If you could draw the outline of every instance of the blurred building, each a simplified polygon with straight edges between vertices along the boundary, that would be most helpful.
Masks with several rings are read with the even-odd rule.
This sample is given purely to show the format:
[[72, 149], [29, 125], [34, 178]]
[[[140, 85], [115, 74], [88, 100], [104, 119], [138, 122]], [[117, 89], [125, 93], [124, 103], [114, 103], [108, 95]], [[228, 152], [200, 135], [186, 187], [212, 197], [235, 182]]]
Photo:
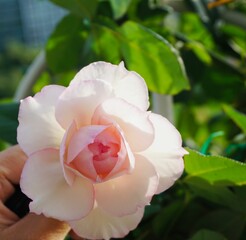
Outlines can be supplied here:
[[38, 46], [43, 45], [54, 28], [57, 23], [66, 13], [66, 11], [58, 7], [47, 0], [0, 0], [0, 48], [3, 48], [7, 42], [13, 40], [22, 42], [32, 46]]

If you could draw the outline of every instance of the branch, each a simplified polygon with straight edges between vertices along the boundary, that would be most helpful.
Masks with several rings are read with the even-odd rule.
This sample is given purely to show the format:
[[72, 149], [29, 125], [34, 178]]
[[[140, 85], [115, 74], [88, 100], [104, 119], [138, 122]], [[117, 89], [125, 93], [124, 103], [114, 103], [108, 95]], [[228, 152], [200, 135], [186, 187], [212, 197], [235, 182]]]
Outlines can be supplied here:
[[27, 70], [27, 71], [21, 80], [14, 97], [14, 101], [19, 101], [25, 97], [29, 95], [33, 85], [34, 85], [36, 81], [39, 77], [46, 67], [45, 57], [45, 53], [43, 49], [39, 54], [34, 60]]

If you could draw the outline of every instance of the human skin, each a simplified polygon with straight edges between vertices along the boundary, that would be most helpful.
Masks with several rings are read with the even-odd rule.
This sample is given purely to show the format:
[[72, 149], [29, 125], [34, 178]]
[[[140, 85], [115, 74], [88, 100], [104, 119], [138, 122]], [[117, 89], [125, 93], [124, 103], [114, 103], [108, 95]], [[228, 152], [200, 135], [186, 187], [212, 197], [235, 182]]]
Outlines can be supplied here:
[[27, 158], [19, 146], [13, 146], [4, 151], [0, 152], [0, 239], [9, 240], [63, 240], [70, 230], [70, 227], [66, 223], [50, 218], [48, 218], [42, 215], [38, 215], [31, 213], [27, 214], [24, 218], [21, 219], [14, 213], [5, 206], [4, 203], [14, 192], [14, 185], [19, 183], [21, 173], [25, 162]]

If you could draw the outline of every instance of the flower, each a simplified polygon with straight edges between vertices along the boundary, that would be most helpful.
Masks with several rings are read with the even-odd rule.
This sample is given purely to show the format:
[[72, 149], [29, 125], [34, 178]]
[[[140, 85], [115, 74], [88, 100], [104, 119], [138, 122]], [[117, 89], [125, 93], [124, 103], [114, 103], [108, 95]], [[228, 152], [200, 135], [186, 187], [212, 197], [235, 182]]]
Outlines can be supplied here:
[[161, 116], [147, 111], [149, 105], [147, 88], [145, 82], [137, 73], [126, 70], [122, 62], [118, 65], [102, 62], [96, 62], [85, 67], [76, 75], [67, 88], [55, 85], [46, 86], [33, 97], [28, 97], [21, 101], [19, 116], [19, 124], [17, 137], [19, 144], [28, 157], [22, 173], [20, 185], [22, 190], [32, 201], [30, 205], [30, 211], [67, 222], [79, 236], [90, 239], [106, 239], [123, 237], [136, 227], [142, 218], [145, 206], [150, 204], [151, 199], [154, 195], [164, 191], [173, 185], [174, 181], [180, 177], [183, 171], [183, 156], [187, 152], [181, 147], [182, 142], [180, 134], [168, 120]]

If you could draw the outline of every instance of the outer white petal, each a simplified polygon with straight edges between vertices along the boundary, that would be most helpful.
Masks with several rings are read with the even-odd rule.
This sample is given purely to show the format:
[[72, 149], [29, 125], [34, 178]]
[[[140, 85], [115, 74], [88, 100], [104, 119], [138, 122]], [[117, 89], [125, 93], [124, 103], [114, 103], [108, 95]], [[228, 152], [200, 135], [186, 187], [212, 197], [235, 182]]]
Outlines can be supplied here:
[[123, 132], [127, 142], [128, 142], [133, 152], [137, 152], [142, 151], [148, 147], [153, 142], [154, 134], [154, 130], [151, 122], [149, 119], [149, 113], [141, 110], [130, 104], [122, 99], [116, 98], [111, 99], [107, 100], [100, 105], [94, 113], [92, 123], [95, 124], [108, 124], [110, 121], [115, 122], [119, 125]]
[[148, 90], [145, 82], [143, 78], [135, 72], [129, 71], [124, 67], [124, 63], [122, 62], [118, 65], [113, 65], [109, 63], [103, 62], [95, 62], [85, 67], [76, 75], [71, 84], [72, 85], [82, 80], [88, 80], [101, 79], [108, 82], [112, 85], [115, 96], [123, 99], [143, 110], [147, 110], [149, 106], [148, 95]]
[[84, 218], [82, 220], [70, 222], [69, 223], [76, 234], [84, 238], [89, 239], [103, 239], [107, 240], [111, 238], [122, 238], [126, 235], [132, 230], [136, 228], [143, 216], [144, 208], [139, 208], [135, 214], [129, 215], [121, 217], [114, 217], [108, 214], [99, 207], [95, 207], [93, 211], [92, 211]]
[[140, 154], [144, 156], [154, 165], [157, 172], [159, 176], [159, 185], [156, 193], [159, 193], [167, 189], [174, 184], [175, 181], [182, 175], [184, 167], [183, 158], [182, 160], [183, 155], [188, 153], [182, 148], [182, 140], [180, 134], [174, 126], [165, 118], [160, 115], [155, 114], [151, 113], [150, 118], [155, 130], [155, 137], [153, 142], [151, 146], [145, 151]]
[[19, 144], [26, 154], [29, 155], [34, 152], [48, 147], [58, 147], [60, 144], [65, 131], [63, 129], [55, 119], [55, 106], [58, 98], [64, 90], [64, 87], [53, 85], [49, 85], [51, 86], [44, 87], [40, 93], [38, 93], [33, 97], [29, 97], [21, 101], [21, 102], [18, 120], [19, 120], [19, 126], [17, 130], [17, 139]]
[[139, 207], [141, 208], [150, 203], [152, 197], [155, 193], [158, 186], [158, 177], [154, 168], [151, 163], [150, 163], [141, 156], [136, 155], [135, 168], [131, 174], [126, 174], [108, 181], [101, 183], [95, 185], [95, 195], [98, 206], [105, 210], [108, 213], [114, 216], [124, 216], [135, 213]]
[[75, 220], [80, 219], [88, 214], [94, 206], [94, 192], [93, 185], [88, 180], [78, 177], [75, 178], [72, 185], [68, 185], [64, 177], [61, 165], [59, 161], [59, 151], [54, 149], [47, 149], [37, 152], [30, 156], [24, 167], [21, 178], [20, 185], [22, 190], [27, 196], [33, 200], [29, 205], [30, 211], [39, 214], [44, 214], [45, 216], [55, 218], [64, 221]]
[[110, 98], [112, 93], [112, 89], [109, 83], [101, 80], [89, 80], [87, 81], [81, 81], [68, 87], [59, 98], [56, 108], [56, 112], [55, 114], [57, 120], [66, 130], [72, 123], [74, 119], [79, 127], [90, 124], [92, 116], [96, 108], [102, 102], [106, 99]]
[[183, 172], [184, 168], [184, 163], [182, 157], [177, 157], [158, 154], [152, 154], [154, 155], [144, 156], [155, 166], [157, 173], [158, 171], [159, 179], [159, 184], [157, 189], [156, 194], [158, 194], [166, 190], [171, 187], [178, 178], [180, 178]]
[[[165, 118], [160, 115], [152, 113], [148, 116], [153, 125], [155, 130], [155, 137], [153, 142], [149, 148], [148, 147], [147, 151], [152, 152], [174, 152], [175, 154], [175, 150], [179, 150], [182, 146], [182, 141], [181, 136], [177, 129]], [[178, 152], [177, 153], [179, 156]]]

